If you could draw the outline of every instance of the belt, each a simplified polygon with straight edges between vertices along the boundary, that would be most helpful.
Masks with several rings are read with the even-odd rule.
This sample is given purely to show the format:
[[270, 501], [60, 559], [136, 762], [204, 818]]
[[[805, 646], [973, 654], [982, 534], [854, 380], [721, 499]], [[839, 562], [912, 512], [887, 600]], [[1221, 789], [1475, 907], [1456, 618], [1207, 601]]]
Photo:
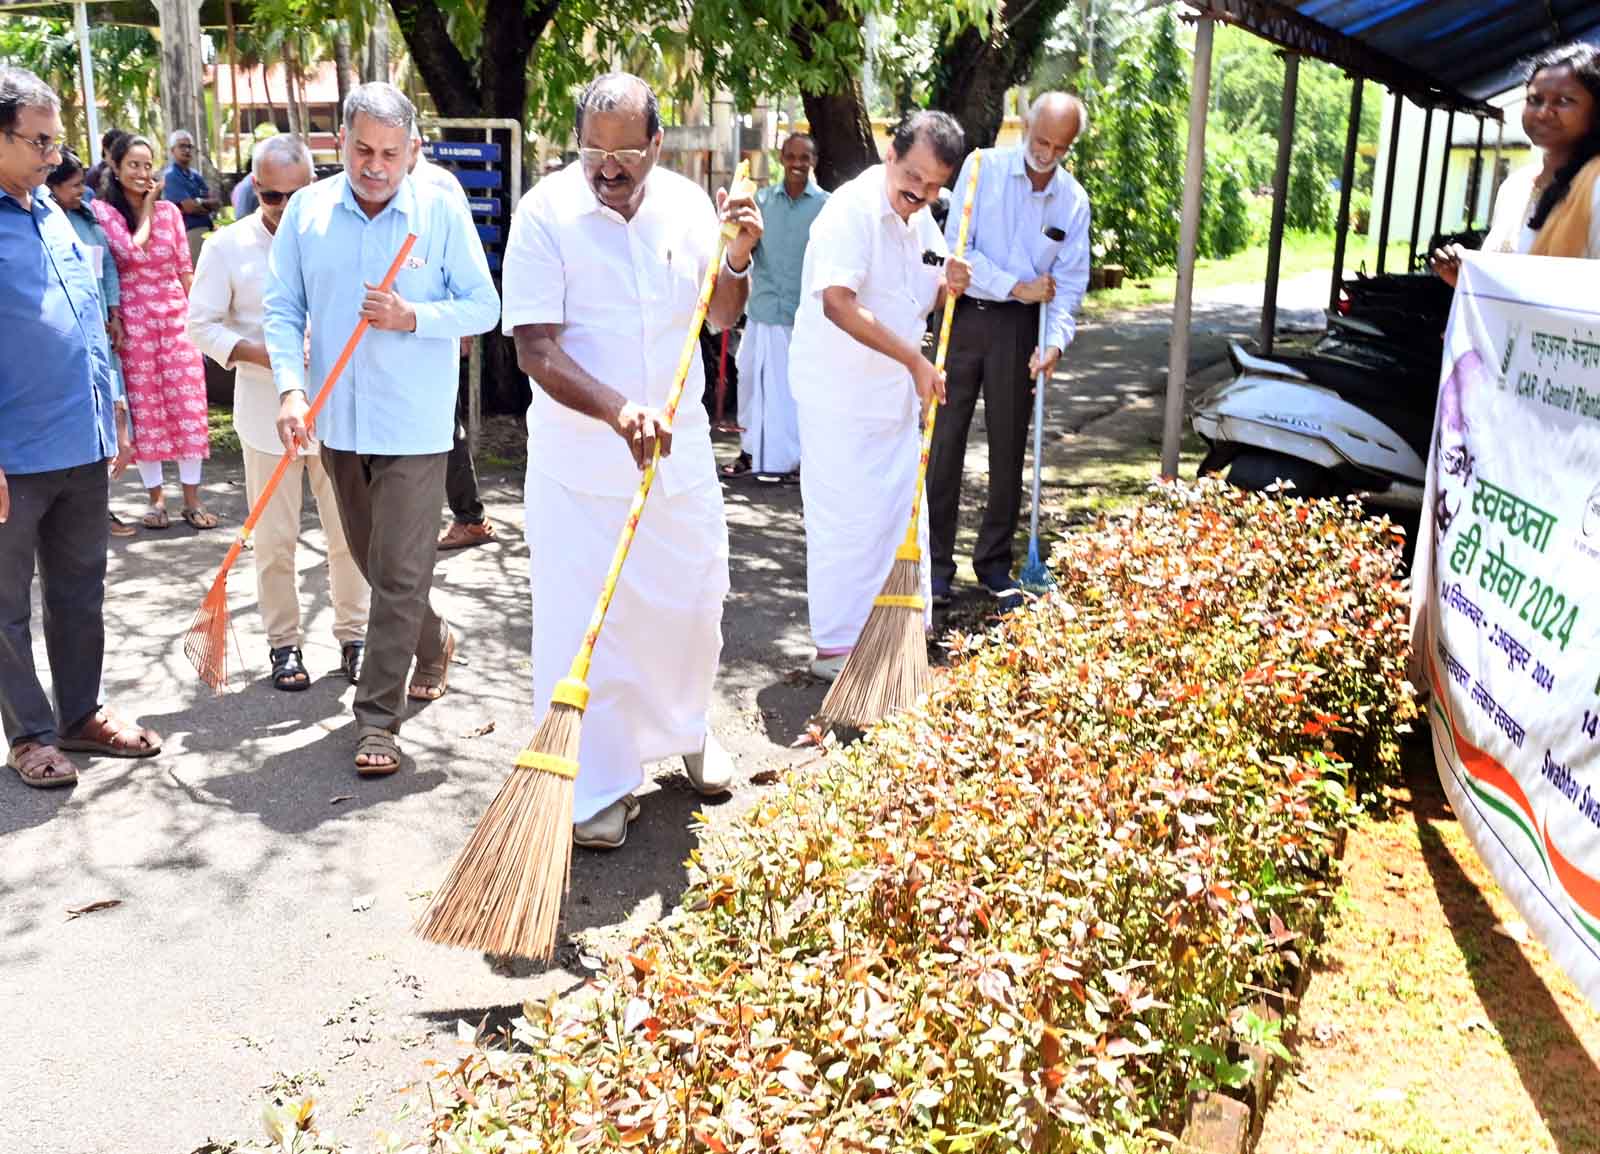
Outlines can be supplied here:
[[968, 307], [987, 312], [992, 311], [997, 312], [1015, 309], [1028, 309], [1034, 307], [1028, 303], [1016, 300], [1000, 301], [991, 301], [964, 295], [958, 298], [958, 307]]

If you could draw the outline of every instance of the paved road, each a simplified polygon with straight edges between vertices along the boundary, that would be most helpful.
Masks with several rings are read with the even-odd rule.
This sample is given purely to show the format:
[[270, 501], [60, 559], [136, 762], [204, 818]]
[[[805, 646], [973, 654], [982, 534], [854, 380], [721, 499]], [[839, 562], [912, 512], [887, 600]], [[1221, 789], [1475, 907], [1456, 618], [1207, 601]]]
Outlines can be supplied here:
[[[229, 539], [179, 527], [112, 546], [105, 681], [109, 701], [165, 734], [166, 751], [148, 763], [79, 759], [83, 779], [72, 792], [32, 792], [11, 775], [0, 778], [0, 1086], [0, 1149], [43, 1154], [188, 1154], [209, 1138], [254, 1136], [266, 1093], [296, 1086], [318, 1097], [323, 1128], [365, 1147], [375, 1131], [389, 1127], [425, 1057], [450, 1051], [456, 1019], [513, 1013], [524, 998], [581, 981], [576, 948], [565, 948], [550, 971], [500, 973], [478, 956], [423, 944], [408, 929], [531, 730], [528, 647], [538, 625], [527, 591], [519, 477], [490, 478], [485, 494], [502, 543], [441, 558], [434, 589], [462, 641], [446, 699], [416, 710], [404, 729], [404, 771], [384, 782], [357, 781], [352, 770], [351, 689], [337, 676], [321, 534], [308, 510], [304, 570], [313, 688], [298, 695], [271, 691], [247, 562], [231, 581], [234, 623], [245, 668], [240, 690], [220, 698], [201, 691], [182, 653], [183, 634]], [[661, 765], [624, 852], [576, 857], [568, 928], [602, 945], [663, 914], [679, 897], [693, 811], [704, 808], [714, 831], [761, 792], [748, 778], [803, 756], [790, 747], [824, 692], [801, 671], [809, 654], [804, 608], [803, 536], [797, 491], [748, 484], [726, 490], [734, 559], [723, 665], [712, 713], [715, 731], [737, 757], [743, 786], [727, 801], [708, 805], [689, 791], [678, 764]], [[1164, 309], [1088, 324], [1063, 368], [1049, 423], [1051, 454], [1090, 444], [1085, 432], [1126, 412], [1153, 461], [1149, 433], [1166, 365]], [[1250, 328], [1250, 308], [1214, 302], [1197, 309], [1196, 365], [1217, 361], [1226, 335]], [[245, 515], [238, 465], [218, 460], [207, 469], [207, 499], [231, 526]], [[115, 485], [114, 507], [132, 517], [143, 502], [132, 478]], [[67, 909], [109, 898], [122, 905], [68, 920]]]

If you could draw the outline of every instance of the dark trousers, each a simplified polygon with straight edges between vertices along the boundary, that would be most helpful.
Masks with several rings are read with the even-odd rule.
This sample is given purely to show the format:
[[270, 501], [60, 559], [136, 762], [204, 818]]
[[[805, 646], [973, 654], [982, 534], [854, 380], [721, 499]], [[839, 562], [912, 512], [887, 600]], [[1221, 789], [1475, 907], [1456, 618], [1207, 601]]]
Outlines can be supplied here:
[[[0, 719], [10, 746], [28, 739], [54, 745], [62, 733], [70, 733], [99, 708], [104, 647], [103, 611], [109, 520], [107, 467], [104, 461], [73, 468], [30, 474], [7, 474], [11, 514], [0, 526]], [[35, 671], [30, 623], [32, 586], [36, 562], [42, 594], [44, 635], [55, 700], [53, 710]]]
[[1031, 382], [1027, 364], [1037, 343], [1038, 307], [1017, 302], [999, 304], [960, 298], [946, 364], [946, 403], [940, 408], [933, 438], [927, 483], [933, 580], [949, 584], [955, 573], [954, 552], [967, 441], [978, 397], [983, 396], [988, 440], [988, 494], [973, 557], [973, 567], [980, 580], [1009, 577], [1013, 564], [1013, 542], [1020, 514], [1024, 457], [1032, 409]]
[[358, 724], [397, 732], [404, 714], [407, 684], [413, 660], [437, 666], [443, 658], [448, 626], [429, 604], [439, 526], [438, 496], [446, 468], [447, 453], [400, 456], [363, 455], [322, 446], [321, 457], [334, 486], [342, 522], [353, 558], [372, 590], [365, 660], [353, 707]]
[[467, 390], [463, 387], [458, 390], [453, 444], [449, 453], [445, 477], [446, 499], [454, 520], [466, 524], [481, 524], [485, 518], [474, 461], [471, 454], [467, 426]]

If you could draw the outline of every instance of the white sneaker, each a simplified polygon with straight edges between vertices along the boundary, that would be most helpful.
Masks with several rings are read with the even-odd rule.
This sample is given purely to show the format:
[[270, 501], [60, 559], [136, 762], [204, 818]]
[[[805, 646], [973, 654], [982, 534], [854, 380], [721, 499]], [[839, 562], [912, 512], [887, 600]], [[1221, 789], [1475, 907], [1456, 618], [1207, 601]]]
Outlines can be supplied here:
[[686, 774], [692, 787], [701, 795], [712, 796], [728, 792], [734, 779], [734, 764], [732, 758], [708, 732], [702, 751], [696, 754], [684, 754], [683, 758]]
[[575, 845], [589, 849], [610, 850], [621, 848], [626, 840], [628, 825], [639, 817], [640, 803], [630, 793], [584, 821], [573, 823], [573, 841]]
[[812, 675], [830, 683], [836, 681], [843, 669], [849, 657], [848, 653], [825, 658], [818, 656], [812, 662], [810, 668]]

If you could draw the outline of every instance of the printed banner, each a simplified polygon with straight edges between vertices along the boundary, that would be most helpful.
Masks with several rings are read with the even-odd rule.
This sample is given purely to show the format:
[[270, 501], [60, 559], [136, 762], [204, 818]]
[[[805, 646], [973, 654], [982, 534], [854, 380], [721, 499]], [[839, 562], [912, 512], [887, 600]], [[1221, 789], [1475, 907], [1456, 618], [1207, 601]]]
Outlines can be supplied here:
[[1525, 920], [1591, 1001], [1600, 1006], [1600, 262], [1485, 254], [1469, 256], [1463, 264], [1447, 335], [1413, 587], [1415, 661], [1432, 688], [1428, 708], [1438, 769], [1458, 818]]

